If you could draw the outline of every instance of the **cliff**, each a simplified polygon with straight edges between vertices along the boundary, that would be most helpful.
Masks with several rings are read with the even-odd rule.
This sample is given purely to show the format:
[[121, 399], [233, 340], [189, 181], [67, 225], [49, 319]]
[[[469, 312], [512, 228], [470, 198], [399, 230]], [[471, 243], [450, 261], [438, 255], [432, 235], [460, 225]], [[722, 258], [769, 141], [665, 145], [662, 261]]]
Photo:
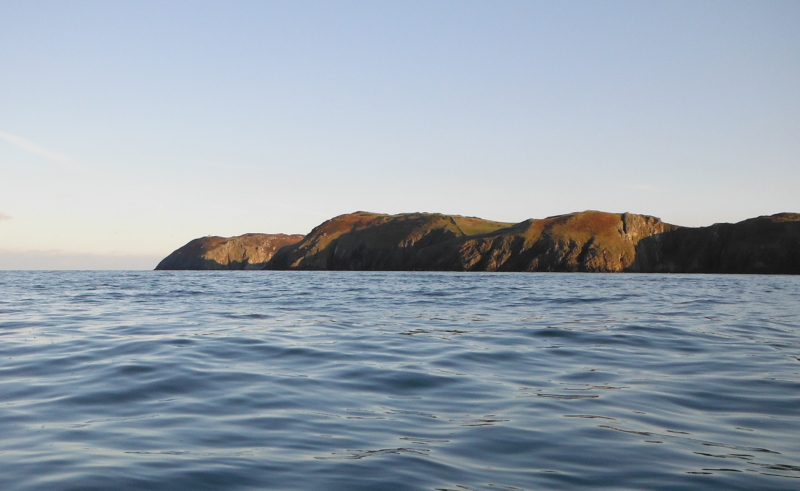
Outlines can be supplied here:
[[266, 234], [247, 234], [230, 238], [211, 236], [195, 239], [173, 252], [157, 265], [156, 270], [226, 270], [263, 269], [278, 250], [303, 239], [304, 235]]
[[589, 211], [537, 220], [529, 220], [516, 224], [494, 222], [473, 218], [436, 214], [422, 214], [382, 215], [360, 212], [334, 218], [314, 229], [301, 241], [279, 251], [268, 265], [268, 269], [387, 270], [493, 271], [591, 271], [602, 272], [623, 271], [633, 263], [636, 255], [635, 248], [641, 238], [675, 229], [656, 218], [629, 214], [616, 214]]
[[245, 261], [239, 243], [256, 234], [228, 239], [210, 237], [193, 241], [166, 258], [156, 269], [245, 269], [371, 270], [492, 271], [625, 272], [714, 273], [773, 273], [800, 274], [800, 214], [786, 213], [747, 220], [734, 224], [716, 224], [708, 227], [690, 228], [668, 224], [655, 217], [627, 213], [615, 214], [596, 211], [586, 211], [540, 219], [531, 219], [515, 224], [451, 215], [419, 213], [393, 215], [359, 212], [338, 216], [316, 227], [306, 236], [282, 236], [288, 240], [256, 258], [254, 249]]
[[775, 215], [754, 218], [733, 224], [723, 223], [697, 228], [679, 228], [668, 233], [655, 235], [642, 240], [637, 246], [637, 259], [630, 269], [634, 271], [648, 272], [689, 273], [768, 274], [800, 274], [800, 213], [781, 213]]
[[457, 239], [481, 233], [489, 233], [509, 227], [510, 223], [495, 222], [477, 218], [425, 213], [415, 213], [395, 215], [387, 215], [363, 212], [357, 212], [352, 214], [342, 215], [327, 221], [315, 228], [301, 241], [279, 251], [268, 265], [269, 269], [383, 270], [420, 270], [437, 269], [432, 262], [423, 259], [427, 250], [438, 245], [452, 246]]
[[620, 272], [628, 270], [635, 261], [637, 245], [643, 238], [673, 230], [677, 228], [654, 217], [624, 213], [614, 214], [595, 211], [588, 211], [540, 219], [530, 219], [495, 233], [465, 238], [460, 243], [458, 249], [441, 253], [433, 250], [431, 256], [438, 256], [438, 269], [473, 271], [603, 272]]

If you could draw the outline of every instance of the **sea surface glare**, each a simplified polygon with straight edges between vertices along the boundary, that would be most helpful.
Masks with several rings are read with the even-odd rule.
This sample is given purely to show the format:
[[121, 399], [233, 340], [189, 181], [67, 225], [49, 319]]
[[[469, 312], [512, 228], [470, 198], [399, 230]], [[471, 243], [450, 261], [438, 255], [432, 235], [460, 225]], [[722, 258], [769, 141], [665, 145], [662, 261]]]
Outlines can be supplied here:
[[454, 490], [651, 489], [800, 490], [800, 277], [780, 276], [303, 272], [12, 272], [0, 272], [0, 490]]

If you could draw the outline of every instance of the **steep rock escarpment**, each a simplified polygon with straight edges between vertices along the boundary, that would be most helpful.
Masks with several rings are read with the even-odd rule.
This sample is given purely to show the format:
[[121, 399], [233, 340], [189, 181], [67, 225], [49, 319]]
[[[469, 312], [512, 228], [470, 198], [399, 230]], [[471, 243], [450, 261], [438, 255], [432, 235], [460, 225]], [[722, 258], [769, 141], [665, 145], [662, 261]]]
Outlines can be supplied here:
[[509, 227], [510, 223], [495, 222], [478, 218], [430, 213], [414, 213], [394, 215], [358, 212], [339, 216], [325, 222], [311, 231], [303, 240], [279, 251], [268, 265], [268, 269], [355, 270], [399, 270], [430, 269], [428, 264], [419, 262], [420, 253], [435, 245], [448, 244], [461, 237], [490, 232]]
[[433, 261], [434, 269], [472, 271], [529, 271], [552, 272], [623, 272], [635, 262], [637, 244], [644, 238], [676, 229], [674, 225], [667, 224], [654, 217], [626, 213], [616, 214], [593, 211], [586, 211], [541, 219], [532, 219], [492, 233], [462, 239], [451, 247], [428, 251], [427, 255]]
[[640, 241], [637, 247], [636, 260], [629, 270], [643, 272], [756, 274], [800, 274], [800, 213], [781, 213], [775, 215], [757, 217], [733, 224], [723, 223], [697, 228], [681, 228], [665, 233], [652, 236]]
[[304, 235], [266, 234], [246, 234], [241, 236], [228, 238], [212, 236], [195, 239], [173, 252], [156, 266], [156, 270], [226, 270], [263, 269], [278, 250], [303, 239]]
[[619, 272], [629, 267], [635, 260], [637, 243], [643, 238], [677, 228], [653, 217], [589, 211], [514, 224], [487, 221], [475, 218], [436, 214], [421, 214], [383, 215], [361, 212], [337, 217], [324, 223], [308, 234], [304, 240], [279, 251], [267, 267], [271, 269], [382, 270], [504, 271], [570, 271]]

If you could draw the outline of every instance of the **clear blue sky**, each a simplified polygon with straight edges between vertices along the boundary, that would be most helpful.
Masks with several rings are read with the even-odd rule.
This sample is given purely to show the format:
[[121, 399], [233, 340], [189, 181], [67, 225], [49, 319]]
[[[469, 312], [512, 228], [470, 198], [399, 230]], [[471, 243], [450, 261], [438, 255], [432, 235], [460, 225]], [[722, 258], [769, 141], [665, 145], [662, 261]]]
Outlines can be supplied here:
[[196, 236], [266, 232], [305, 233], [326, 218], [358, 210], [385, 212], [436, 211], [512, 222], [589, 209], [650, 214], [680, 225], [704, 225], [800, 208], [800, 1], [533, 2], [388, 2], [0, 1], [0, 268], [79, 267], [153, 267], [159, 259]]

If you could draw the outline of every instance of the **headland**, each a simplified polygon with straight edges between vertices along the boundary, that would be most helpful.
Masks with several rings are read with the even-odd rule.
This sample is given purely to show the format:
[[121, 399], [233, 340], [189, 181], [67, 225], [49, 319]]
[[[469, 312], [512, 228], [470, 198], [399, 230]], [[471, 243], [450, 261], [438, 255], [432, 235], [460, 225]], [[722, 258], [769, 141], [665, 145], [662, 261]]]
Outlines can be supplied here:
[[428, 213], [380, 214], [360, 211], [335, 217], [314, 228], [308, 235], [250, 234], [228, 238], [212, 236], [194, 239], [158, 263], [157, 270], [240, 270], [244, 269], [285, 270], [575, 272], [779, 274], [800, 274], [800, 213], [784, 213], [753, 218], [736, 223], [720, 223], [705, 227], [684, 227], [667, 223], [648, 215], [586, 211], [513, 223], [497, 222], [474, 217]]

